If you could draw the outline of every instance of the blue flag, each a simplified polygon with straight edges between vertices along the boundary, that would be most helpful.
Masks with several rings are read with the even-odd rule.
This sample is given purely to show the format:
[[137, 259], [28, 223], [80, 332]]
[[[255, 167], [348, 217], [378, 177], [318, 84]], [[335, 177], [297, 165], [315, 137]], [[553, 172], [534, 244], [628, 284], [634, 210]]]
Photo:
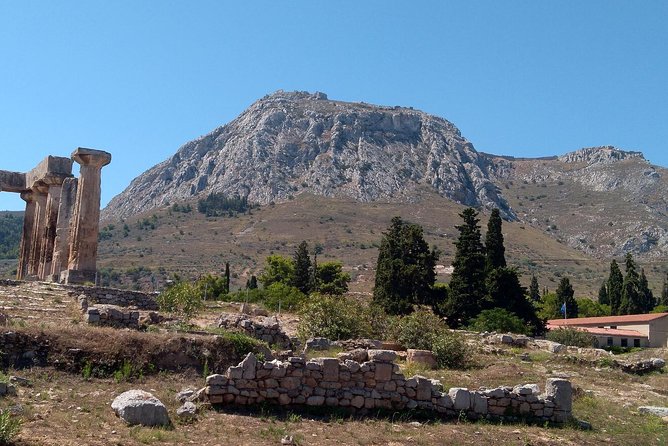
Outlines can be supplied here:
[[566, 303], [564, 302], [561, 307], [560, 312], [565, 315], [566, 313]]

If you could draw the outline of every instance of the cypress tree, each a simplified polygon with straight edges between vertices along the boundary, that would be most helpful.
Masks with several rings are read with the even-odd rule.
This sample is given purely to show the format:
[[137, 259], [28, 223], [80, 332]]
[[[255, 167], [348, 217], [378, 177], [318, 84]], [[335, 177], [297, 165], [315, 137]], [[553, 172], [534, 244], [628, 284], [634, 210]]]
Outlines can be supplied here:
[[601, 304], [609, 305], [610, 301], [606, 285], [606, 283], [603, 283], [600, 288], [599, 290], [598, 297], [598, 302]]
[[525, 322], [530, 328], [533, 334], [537, 335], [544, 332], [544, 325], [541, 319], [537, 316], [535, 308], [527, 298], [527, 290], [520, 283], [517, 272], [514, 268], [503, 267], [493, 269], [487, 274], [486, 285], [488, 293], [484, 309], [501, 308], [505, 309], [513, 313]]
[[225, 262], [225, 279], [224, 290], [225, 294], [229, 294], [230, 286], [230, 267], [229, 262]]
[[456, 227], [460, 234], [455, 244], [456, 249], [455, 258], [453, 264], [454, 269], [449, 286], [448, 298], [444, 310], [448, 325], [454, 328], [465, 325], [481, 310], [486, 293], [485, 284], [485, 255], [481, 239], [480, 228], [478, 224], [477, 212], [471, 208], [467, 208], [460, 215], [464, 223]]
[[623, 276], [617, 262], [613, 259], [610, 266], [610, 271], [607, 286], [608, 298], [610, 303], [612, 315], [621, 315], [620, 308], [622, 297]]
[[312, 282], [312, 266], [308, 248], [308, 244], [306, 241], [302, 241], [298, 246], [293, 257], [294, 273], [291, 284], [305, 294], [309, 294]]
[[495, 208], [492, 212], [488, 221], [487, 231], [485, 241], [486, 266], [488, 271], [489, 271], [495, 268], [501, 268], [506, 266], [504, 240], [502, 232], [502, 218], [501, 220], [499, 209]]
[[247, 289], [258, 289], [257, 278], [255, 275], [251, 275], [251, 276], [248, 280], [246, 286]]
[[642, 313], [649, 313], [655, 307], [656, 303], [653, 293], [649, 287], [648, 280], [645, 274], [644, 269], [641, 269], [640, 279], [639, 284], [639, 291], [641, 299]]
[[565, 304], [566, 308], [566, 316], [569, 318], [577, 318], [578, 314], [578, 309], [577, 302], [574, 297], [574, 291], [572, 286], [568, 278], [563, 277], [560, 282], [556, 292], [557, 300], [559, 305]]
[[668, 306], [668, 272], [664, 278], [661, 296], [658, 305], [667, 306]]
[[423, 236], [423, 230], [419, 225], [403, 222], [400, 217], [394, 217], [388, 230], [384, 235], [380, 246], [376, 270], [376, 276], [372, 302], [382, 307], [388, 314], [407, 314], [412, 312], [414, 304], [430, 304], [435, 306], [437, 302], [432, 302], [433, 293], [432, 288], [436, 279], [435, 266], [439, 253], [434, 249], [430, 250]]
[[535, 275], [532, 275], [532, 277], [529, 289], [529, 296], [531, 301], [534, 302], [538, 302], [542, 299], [541, 298], [538, 281]]
[[625, 260], [626, 274], [624, 277], [622, 287], [622, 297], [620, 307], [620, 314], [637, 314], [643, 312], [643, 297], [640, 290], [640, 277], [636, 269], [637, 267], [630, 253], [627, 253]]

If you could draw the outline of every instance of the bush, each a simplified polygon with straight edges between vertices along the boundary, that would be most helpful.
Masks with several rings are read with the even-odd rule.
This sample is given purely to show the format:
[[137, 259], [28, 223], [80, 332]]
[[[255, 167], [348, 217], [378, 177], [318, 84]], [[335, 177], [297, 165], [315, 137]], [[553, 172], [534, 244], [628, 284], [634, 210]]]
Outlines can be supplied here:
[[20, 419], [12, 415], [9, 410], [5, 409], [5, 410], [0, 411], [0, 445], [12, 444], [12, 440], [17, 436], [21, 429], [22, 424]]
[[437, 338], [443, 335], [447, 330], [447, 325], [437, 316], [431, 311], [423, 307], [418, 307], [414, 312], [406, 316], [394, 318], [391, 322], [387, 335], [390, 339], [397, 342], [406, 348], [429, 350], [433, 350], [433, 344]]
[[360, 338], [369, 336], [372, 332], [369, 320], [369, 309], [352, 298], [324, 296], [315, 294], [310, 296], [309, 302], [304, 305], [300, 314], [300, 321], [298, 327], [299, 338], [306, 339], [313, 337], [323, 337], [334, 340]]
[[471, 322], [469, 328], [473, 331], [483, 332], [487, 331], [506, 332], [522, 334], [528, 334], [530, 331], [522, 319], [513, 313], [503, 308], [495, 308], [481, 311]]
[[306, 296], [296, 288], [280, 282], [275, 282], [265, 288], [261, 289], [247, 289], [221, 296], [221, 299], [225, 301], [257, 303], [261, 304], [271, 311], [278, 311], [280, 306], [281, 311], [298, 311], [306, 300]]
[[187, 320], [203, 307], [203, 303], [200, 294], [194, 286], [185, 282], [181, 282], [173, 285], [161, 293], [156, 299], [161, 311], [163, 311], [175, 314]]
[[565, 328], [554, 329], [549, 331], [546, 337], [549, 340], [565, 345], [587, 348], [598, 347], [598, 342], [596, 337], [585, 331], [578, 330], [574, 328], [567, 327]]
[[432, 350], [436, 359], [439, 368], [449, 368], [460, 369], [469, 367], [470, 363], [470, 351], [462, 335], [455, 332], [446, 331], [439, 336], [435, 338], [432, 346]]

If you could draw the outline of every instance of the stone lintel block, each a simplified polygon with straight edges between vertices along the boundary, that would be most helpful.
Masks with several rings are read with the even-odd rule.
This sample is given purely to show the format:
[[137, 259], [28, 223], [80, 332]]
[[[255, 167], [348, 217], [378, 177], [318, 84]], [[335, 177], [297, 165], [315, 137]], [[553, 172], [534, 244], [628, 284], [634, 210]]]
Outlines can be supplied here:
[[65, 178], [72, 177], [72, 159], [64, 157], [47, 156], [34, 168], [25, 174], [25, 188], [28, 189], [39, 183], [54, 184], [61, 184]]
[[27, 189], [26, 182], [26, 175], [25, 173], [0, 170], [0, 191], [14, 192], [19, 193], [24, 191]]

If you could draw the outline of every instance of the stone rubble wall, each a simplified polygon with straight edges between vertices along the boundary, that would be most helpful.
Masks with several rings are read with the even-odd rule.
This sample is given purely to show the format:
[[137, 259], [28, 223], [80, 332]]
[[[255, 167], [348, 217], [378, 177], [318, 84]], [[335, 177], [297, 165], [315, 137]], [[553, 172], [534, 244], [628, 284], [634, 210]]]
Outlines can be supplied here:
[[158, 323], [160, 318], [157, 312], [153, 311], [141, 311], [133, 307], [123, 307], [115, 305], [97, 304], [93, 306], [89, 306], [88, 299], [85, 294], [81, 294], [78, 298], [78, 304], [83, 316], [84, 321], [92, 325], [105, 326], [117, 328], [122, 328], [139, 329], [140, 327]]
[[246, 405], [265, 402], [285, 406], [294, 405], [343, 407], [362, 414], [376, 409], [401, 410], [420, 409], [433, 412], [446, 417], [457, 417], [463, 414], [472, 419], [509, 420], [521, 418], [542, 422], [564, 423], [572, 417], [572, 389], [569, 381], [553, 377], [547, 380], [545, 392], [541, 394], [537, 384], [470, 391], [465, 388], [454, 388], [444, 391], [440, 382], [420, 376], [405, 378], [400, 372], [399, 366], [393, 362], [396, 358], [395, 352], [387, 350], [368, 350], [369, 360], [361, 363], [350, 360], [340, 361], [334, 358], [318, 358], [307, 361], [300, 357], [292, 357], [285, 361], [278, 360], [261, 362], [251, 353], [237, 366], [229, 367], [225, 374], [217, 374], [206, 377], [206, 385], [200, 392], [200, 397], [211, 404]]
[[7, 330], [0, 333], [0, 355], [2, 366], [6, 368], [8, 367], [19, 368], [32, 366], [36, 365], [43, 366], [47, 365], [47, 359], [51, 346], [49, 340], [43, 335], [33, 335]]
[[126, 290], [104, 287], [95, 287], [76, 285], [54, 285], [59, 286], [66, 290], [69, 296], [73, 297], [77, 297], [83, 294], [90, 302], [95, 304], [112, 305], [123, 307], [135, 307], [140, 310], [158, 310], [158, 305], [156, 301], [156, 297], [159, 293], [148, 293], [137, 291]]
[[218, 320], [218, 327], [230, 330], [239, 330], [252, 337], [266, 342], [271, 345], [275, 345], [283, 349], [290, 349], [294, 347], [293, 342], [287, 334], [281, 330], [280, 324], [277, 318], [272, 316], [265, 317], [261, 316], [254, 317], [244, 314], [237, 314], [223, 313]]

